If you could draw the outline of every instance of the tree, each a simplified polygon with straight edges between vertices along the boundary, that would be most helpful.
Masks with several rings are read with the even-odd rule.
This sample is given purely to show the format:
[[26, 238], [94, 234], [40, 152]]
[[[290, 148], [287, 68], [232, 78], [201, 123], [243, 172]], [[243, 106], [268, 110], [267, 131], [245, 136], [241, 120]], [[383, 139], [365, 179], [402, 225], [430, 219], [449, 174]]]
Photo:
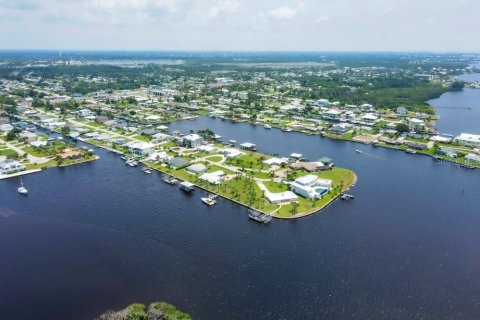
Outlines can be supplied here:
[[463, 81], [456, 81], [451, 84], [451, 90], [454, 91], [460, 91], [464, 88], [465, 84]]
[[16, 139], [21, 131], [19, 128], [14, 128], [8, 132], [6, 136], [6, 140], [9, 141]]
[[405, 124], [403, 123], [399, 123], [395, 126], [395, 130], [399, 132], [399, 133], [403, 133], [408, 132], [410, 131], [409, 127]]
[[69, 135], [71, 130], [69, 126], [63, 126], [61, 129], [61, 134], [65, 135]]

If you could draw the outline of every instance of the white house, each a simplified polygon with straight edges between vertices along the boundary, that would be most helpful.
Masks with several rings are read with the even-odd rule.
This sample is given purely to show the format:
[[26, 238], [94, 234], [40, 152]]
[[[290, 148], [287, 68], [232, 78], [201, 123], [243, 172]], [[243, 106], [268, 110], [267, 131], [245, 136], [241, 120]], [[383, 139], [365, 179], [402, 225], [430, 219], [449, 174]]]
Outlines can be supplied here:
[[182, 143], [185, 147], [194, 148], [198, 147], [202, 144], [203, 140], [201, 136], [197, 134], [191, 134], [184, 137], [183, 138]]
[[480, 135], [469, 134], [465, 133], [461, 133], [459, 136], [455, 137], [454, 142], [459, 144], [461, 145], [473, 147], [478, 148], [480, 147]]
[[408, 127], [409, 125], [410, 130], [416, 131], [417, 130], [422, 130], [425, 126], [425, 122], [422, 120], [415, 118], [408, 118], [407, 121]]
[[198, 178], [201, 180], [210, 183], [210, 184], [219, 185], [224, 181], [224, 172], [222, 171], [216, 171], [218, 172], [206, 173], [205, 173]]
[[294, 193], [291, 191], [287, 191], [278, 193], [265, 192], [265, 196], [268, 201], [273, 204], [291, 203], [292, 202], [298, 200], [298, 196]]
[[298, 178], [290, 184], [292, 191], [308, 199], [313, 199], [322, 198], [328, 191], [332, 189], [332, 184], [333, 184], [332, 180], [325, 179], [321, 179], [314, 175], [307, 175], [302, 177]]
[[5, 161], [0, 162], [0, 174], [9, 174], [25, 170], [25, 166], [21, 163], [17, 161], [9, 159], [3, 160]]
[[153, 154], [155, 151], [154, 145], [150, 143], [144, 142], [134, 142], [129, 144], [128, 143], [128, 148], [129, 152], [139, 155], [144, 156]]
[[373, 125], [374, 124], [378, 121], [378, 117], [370, 113], [367, 113], [361, 117], [361, 121], [366, 123], [369, 124]]
[[475, 154], [470, 153], [465, 156], [465, 160], [469, 162], [479, 163], [480, 165], [480, 156]]
[[340, 121], [341, 117], [341, 113], [339, 111], [333, 110], [329, 110], [324, 113], [323, 112], [322, 118], [326, 120], [335, 121]]

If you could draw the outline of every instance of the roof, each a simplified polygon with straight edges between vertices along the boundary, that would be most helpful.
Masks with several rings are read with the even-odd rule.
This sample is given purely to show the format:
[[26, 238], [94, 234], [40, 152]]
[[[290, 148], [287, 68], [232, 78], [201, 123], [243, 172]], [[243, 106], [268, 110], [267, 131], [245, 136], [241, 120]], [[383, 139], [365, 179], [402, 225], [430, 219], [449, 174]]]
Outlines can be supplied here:
[[196, 141], [197, 140], [202, 139], [200, 135], [196, 134], [190, 134], [188, 135], [183, 137], [184, 140]]
[[168, 162], [172, 167], [177, 168], [183, 167], [188, 165], [189, 163], [188, 161], [181, 158], [171, 158], [173, 159], [169, 159]]
[[465, 133], [461, 133], [460, 135], [455, 138], [455, 139], [460, 140], [475, 142], [480, 142], [480, 135], [477, 135]]
[[331, 163], [334, 161], [330, 158], [326, 157], [323, 157], [318, 160], [318, 161], [324, 163], [328, 163], [326, 164]]
[[318, 177], [314, 175], [307, 175], [296, 179], [295, 182], [303, 185], [307, 185], [312, 183], [318, 180]]
[[277, 202], [284, 201], [282, 202], [289, 201], [293, 201], [298, 199], [298, 196], [294, 193], [291, 191], [284, 191], [286, 192], [275, 193], [267, 192], [265, 193], [265, 197], [271, 202]]
[[191, 165], [185, 170], [192, 172], [197, 172], [195, 173], [203, 172], [207, 170], [207, 167], [204, 165], [200, 163], [198, 163], [196, 164]]

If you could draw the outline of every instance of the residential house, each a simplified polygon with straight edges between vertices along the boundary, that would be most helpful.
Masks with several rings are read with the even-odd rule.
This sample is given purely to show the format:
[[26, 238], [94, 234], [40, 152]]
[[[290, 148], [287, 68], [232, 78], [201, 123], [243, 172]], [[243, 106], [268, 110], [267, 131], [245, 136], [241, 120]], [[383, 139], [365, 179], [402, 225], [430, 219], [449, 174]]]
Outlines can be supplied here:
[[186, 147], [190, 148], [194, 148], [198, 147], [202, 144], [203, 140], [203, 139], [200, 135], [196, 134], [189, 134], [191, 135], [184, 136], [182, 142], [182, 144]]
[[454, 142], [460, 145], [473, 147], [476, 148], [480, 148], [480, 135], [477, 135], [465, 133], [461, 133], [460, 135], [454, 138]]

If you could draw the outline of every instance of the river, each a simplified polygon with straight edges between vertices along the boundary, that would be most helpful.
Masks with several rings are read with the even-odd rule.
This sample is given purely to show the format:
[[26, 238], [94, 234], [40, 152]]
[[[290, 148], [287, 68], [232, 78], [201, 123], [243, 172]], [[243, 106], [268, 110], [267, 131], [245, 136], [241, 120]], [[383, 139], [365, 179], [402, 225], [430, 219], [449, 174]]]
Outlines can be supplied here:
[[[0, 319], [89, 319], [109, 309], [117, 309], [134, 302], [168, 301], [199, 319], [478, 319], [480, 315], [480, 214], [480, 170], [468, 171], [449, 164], [437, 164], [429, 157], [295, 133], [204, 118], [171, 124], [171, 129], [187, 132], [191, 129], [211, 128], [226, 139], [255, 142], [261, 152], [285, 155], [298, 151], [311, 159], [327, 156], [333, 158], [337, 165], [353, 169], [360, 179], [351, 192], [357, 197], [351, 202], [337, 201], [318, 214], [296, 221], [275, 221], [266, 227], [248, 220], [246, 209], [223, 199], [214, 207], [206, 207], [200, 202], [201, 190], [190, 197], [162, 182], [158, 174], [146, 175], [139, 170], [125, 166], [117, 155], [98, 149], [101, 160], [63, 169], [53, 168], [23, 178], [31, 193], [25, 198], [16, 193], [18, 181], [14, 179], [0, 181]], [[450, 121], [442, 110], [441, 130], [455, 133], [464, 129], [447, 125]], [[457, 105], [471, 93], [455, 93]], [[354, 149], [363, 149], [364, 155], [355, 154]], [[463, 121], [469, 120], [471, 113], [460, 113], [465, 115]]]

